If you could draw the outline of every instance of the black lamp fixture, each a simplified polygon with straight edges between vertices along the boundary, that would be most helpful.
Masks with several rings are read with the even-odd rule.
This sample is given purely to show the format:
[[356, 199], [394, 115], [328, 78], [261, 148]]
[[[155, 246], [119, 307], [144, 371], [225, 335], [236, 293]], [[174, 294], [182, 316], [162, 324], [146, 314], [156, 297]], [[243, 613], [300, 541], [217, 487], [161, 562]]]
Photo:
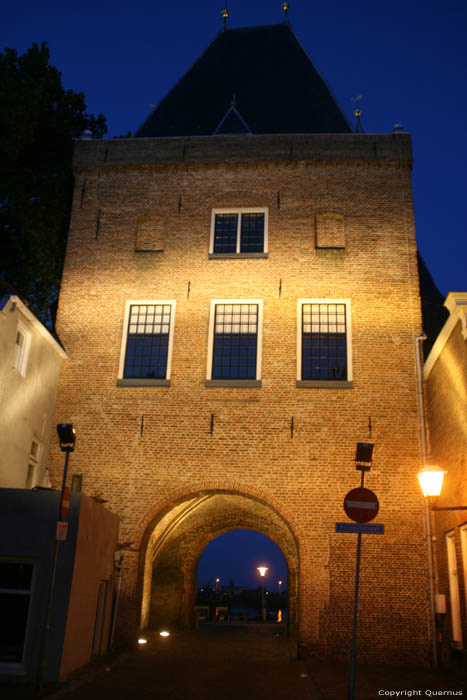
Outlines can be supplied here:
[[357, 462], [370, 463], [372, 462], [372, 457], [374, 445], [373, 443], [362, 443], [358, 442], [357, 445], [355, 461]]
[[70, 452], [74, 451], [76, 436], [75, 431], [72, 424], [57, 424], [57, 431], [59, 439], [60, 449], [66, 452]]

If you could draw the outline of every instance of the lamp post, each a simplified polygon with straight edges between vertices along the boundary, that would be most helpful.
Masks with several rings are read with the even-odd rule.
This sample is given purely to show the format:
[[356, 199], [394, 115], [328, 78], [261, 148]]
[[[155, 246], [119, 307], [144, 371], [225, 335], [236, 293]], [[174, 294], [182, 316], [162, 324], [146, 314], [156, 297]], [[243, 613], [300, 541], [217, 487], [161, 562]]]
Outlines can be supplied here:
[[436, 638], [436, 624], [434, 600], [433, 551], [431, 529], [431, 511], [444, 511], [467, 510], [467, 506], [438, 506], [433, 502], [441, 493], [445, 471], [440, 467], [432, 465], [426, 465], [418, 474], [419, 481], [425, 500], [425, 506], [427, 537], [429, 553], [429, 568], [430, 590], [432, 625], [433, 661], [435, 669], [438, 664]]
[[281, 595], [281, 592], [282, 580], [279, 580], [278, 583], [279, 591], [279, 595]]
[[266, 615], [266, 613], [264, 603], [264, 578], [268, 569], [268, 567], [262, 566], [258, 566], [257, 569], [260, 575], [261, 579], [261, 617], [263, 621], [265, 621]]
[[57, 424], [57, 431], [61, 451], [66, 453], [60, 496], [55, 542], [54, 554], [50, 584], [46, 620], [39, 673], [39, 686], [41, 687], [44, 679], [47, 653], [50, 631], [54, 598], [54, 591], [58, 558], [60, 541], [66, 541], [68, 509], [64, 507], [64, 499], [68, 466], [69, 456], [74, 449], [76, 437], [75, 431], [72, 424]]

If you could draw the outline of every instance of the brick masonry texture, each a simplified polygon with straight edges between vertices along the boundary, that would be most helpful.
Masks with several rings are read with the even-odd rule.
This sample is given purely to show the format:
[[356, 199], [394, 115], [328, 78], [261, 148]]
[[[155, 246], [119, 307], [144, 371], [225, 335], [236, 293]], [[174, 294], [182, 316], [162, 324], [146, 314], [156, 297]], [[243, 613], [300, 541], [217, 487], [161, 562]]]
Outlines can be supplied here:
[[[189, 622], [197, 562], [208, 540], [233, 527], [253, 527], [272, 537], [282, 548], [288, 563], [293, 620], [302, 650], [338, 657], [347, 656], [350, 640], [356, 536], [334, 533], [335, 521], [346, 520], [342, 499], [361, 478], [354, 465], [355, 442], [368, 439], [368, 422], [371, 415], [374, 462], [365, 484], [378, 494], [385, 536], [364, 536], [360, 609], [359, 648], [368, 661], [426, 663], [428, 656], [427, 582], [422, 499], [416, 479], [421, 460], [417, 406], [414, 339], [421, 331], [408, 135], [368, 136], [358, 134], [311, 137], [217, 137], [201, 139], [149, 139], [78, 143], [75, 158], [76, 189], [58, 315], [58, 332], [70, 358], [61, 374], [56, 421], [72, 421], [79, 438], [70, 471], [83, 474], [85, 492], [101, 495], [121, 518], [121, 540], [134, 543], [126, 555], [119, 633], [122, 638], [136, 633], [143, 605], [143, 624], [161, 620], [149, 580], [165, 600], [173, 622]], [[351, 300], [353, 389], [296, 388], [297, 302], [299, 298], [347, 299]], [[205, 387], [210, 301], [214, 299], [263, 299], [262, 388]], [[116, 387], [125, 305], [127, 300], [177, 300], [170, 387]], [[212, 208], [269, 207], [269, 254], [263, 259], [208, 259]], [[345, 217], [345, 249], [316, 249], [315, 216], [325, 211]], [[159, 216], [165, 223], [163, 252], [134, 252], [138, 217]], [[59, 483], [62, 457], [54, 446], [50, 456], [53, 479]]]

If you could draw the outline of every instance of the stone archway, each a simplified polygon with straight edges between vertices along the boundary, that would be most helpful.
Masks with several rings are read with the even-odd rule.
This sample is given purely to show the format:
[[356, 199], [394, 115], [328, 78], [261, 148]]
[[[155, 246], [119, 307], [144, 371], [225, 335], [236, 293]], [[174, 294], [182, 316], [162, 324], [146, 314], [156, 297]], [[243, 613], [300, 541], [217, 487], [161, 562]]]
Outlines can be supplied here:
[[269, 537], [280, 547], [288, 567], [288, 617], [289, 631], [294, 634], [298, 628], [298, 604], [299, 554], [296, 539], [289, 525], [273, 507], [254, 497], [238, 492], [223, 490], [214, 490], [193, 494], [179, 501], [173, 508], [151, 523], [146, 532], [147, 546], [145, 556], [141, 624], [142, 628], [168, 626], [179, 628], [188, 628], [194, 624], [194, 611], [197, 569], [202, 552], [210, 541], [229, 530], [243, 528], [255, 530]]

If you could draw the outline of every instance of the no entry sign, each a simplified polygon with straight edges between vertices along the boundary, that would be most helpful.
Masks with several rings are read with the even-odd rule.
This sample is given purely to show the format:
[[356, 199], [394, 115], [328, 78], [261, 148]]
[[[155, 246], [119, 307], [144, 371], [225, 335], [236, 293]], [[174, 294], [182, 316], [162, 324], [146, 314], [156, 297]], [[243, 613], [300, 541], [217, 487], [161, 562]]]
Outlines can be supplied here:
[[378, 513], [379, 509], [379, 503], [377, 497], [373, 491], [363, 487], [350, 490], [345, 497], [344, 502], [344, 510], [348, 517], [355, 522], [360, 523], [365, 523], [374, 519]]

